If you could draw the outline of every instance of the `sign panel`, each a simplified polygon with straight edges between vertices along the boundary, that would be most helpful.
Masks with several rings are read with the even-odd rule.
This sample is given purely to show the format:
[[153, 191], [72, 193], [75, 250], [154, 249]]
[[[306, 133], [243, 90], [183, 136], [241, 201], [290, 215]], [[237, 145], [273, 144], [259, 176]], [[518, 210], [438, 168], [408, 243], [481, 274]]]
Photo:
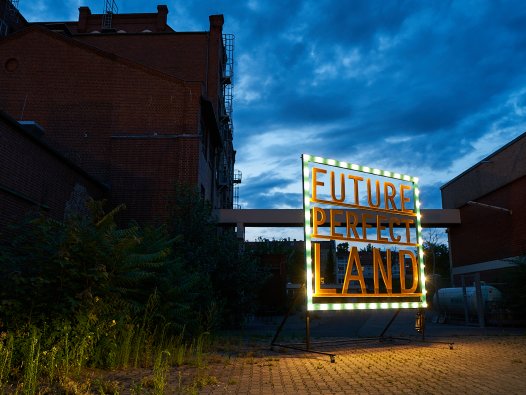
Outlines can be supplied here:
[[411, 176], [304, 154], [302, 158], [305, 226], [305, 250], [307, 281], [307, 309], [314, 310], [414, 308], [427, 307], [425, 284], [418, 179]]

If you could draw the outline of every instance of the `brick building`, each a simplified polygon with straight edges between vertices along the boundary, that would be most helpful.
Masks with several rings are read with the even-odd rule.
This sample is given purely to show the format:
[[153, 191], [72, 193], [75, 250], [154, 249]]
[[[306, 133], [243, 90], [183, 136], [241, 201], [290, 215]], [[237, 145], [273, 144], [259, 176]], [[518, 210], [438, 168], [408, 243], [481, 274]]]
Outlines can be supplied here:
[[0, 0], [0, 37], [5, 36], [10, 33], [26, 26], [27, 22], [17, 9], [18, 0]]
[[27, 212], [34, 210], [39, 210], [54, 218], [63, 219], [66, 202], [70, 200], [76, 185], [83, 187], [90, 196], [97, 199], [102, 198], [108, 190], [105, 186], [81, 168], [73, 163], [39, 137], [41, 130], [37, 124], [21, 124], [0, 110], [0, 161], [2, 165], [0, 169], [0, 224], [5, 224], [19, 219]]
[[[231, 92], [233, 37], [222, 34], [223, 15], [210, 15], [210, 30], [203, 32], [175, 32], [167, 23], [168, 7], [159, 4], [156, 13], [118, 14], [109, 10], [104, 14], [92, 14], [88, 7], [79, 7], [79, 21], [26, 23], [0, 39], [0, 109], [16, 120], [37, 122], [44, 131], [40, 139], [106, 188], [111, 206], [126, 203], [125, 219], [133, 218], [144, 223], [157, 223], [163, 220], [168, 212], [167, 199], [178, 183], [194, 185], [215, 208], [233, 208], [235, 150], [232, 143]], [[14, 184], [11, 189], [23, 188]]]
[[496, 283], [504, 281], [503, 270], [512, 266], [518, 257], [526, 256], [526, 133], [524, 133], [449, 182], [441, 188], [443, 208], [459, 208], [461, 217], [461, 225], [449, 229], [449, 240], [452, 262], [452, 276], [456, 285], [460, 285], [460, 275], [469, 276], [479, 273], [482, 280]]

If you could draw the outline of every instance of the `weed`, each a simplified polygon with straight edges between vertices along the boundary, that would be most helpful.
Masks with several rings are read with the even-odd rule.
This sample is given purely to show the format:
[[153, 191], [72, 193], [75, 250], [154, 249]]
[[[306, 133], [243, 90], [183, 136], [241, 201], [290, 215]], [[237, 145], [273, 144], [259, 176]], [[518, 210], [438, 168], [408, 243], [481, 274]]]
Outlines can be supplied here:
[[40, 337], [36, 329], [37, 328], [32, 328], [31, 335], [29, 340], [29, 344], [26, 353], [24, 362], [23, 381], [23, 394], [35, 394], [37, 387], [39, 370], [40, 348]]
[[154, 388], [154, 380], [153, 376], [146, 376], [141, 379], [140, 386], [146, 388]]
[[170, 354], [167, 350], [157, 353], [154, 364], [153, 369], [153, 386], [155, 394], [164, 394], [164, 390], [166, 385], [167, 376], [169, 369], [169, 362]]
[[210, 375], [204, 375], [202, 376], [197, 378], [196, 380], [198, 388], [202, 388], [209, 385], [216, 385], [218, 384], [218, 380], [216, 376]]
[[14, 340], [12, 334], [2, 333], [1, 337], [0, 346], [0, 389], [3, 389], [7, 382], [9, 374], [11, 370], [14, 346]]
[[133, 382], [132, 383], [130, 387], [130, 391], [132, 395], [138, 395], [142, 394], [144, 390], [143, 385], [141, 382], [137, 383], [137, 384]]
[[186, 344], [182, 343], [183, 344], [178, 345], [175, 350], [175, 364], [178, 366], [180, 366], [184, 364], [186, 353]]
[[119, 344], [117, 352], [117, 363], [119, 367], [127, 368], [130, 360], [132, 340], [134, 336], [134, 328], [131, 324], [125, 326], [123, 330], [121, 331], [118, 344]]
[[93, 393], [90, 391], [91, 384], [89, 381], [85, 382], [81, 382], [77, 380], [74, 380], [66, 376], [62, 376], [59, 381], [58, 385], [53, 393], [59, 393], [85, 395]]
[[100, 379], [101, 378], [94, 380], [93, 385], [94, 388], [98, 390], [101, 395], [103, 394], [114, 395], [118, 395], [122, 389], [121, 383], [117, 381], [113, 380], [108, 380]]
[[[182, 333], [177, 336], [169, 336], [165, 326], [157, 331], [148, 329], [146, 325], [139, 326], [114, 324], [107, 320], [85, 320], [72, 324], [68, 322], [56, 322], [41, 329], [33, 328], [0, 335], [0, 393], [13, 393], [13, 389], [22, 394], [49, 393], [90, 393], [90, 391], [107, 394], [116, 394], [122, 391], [117, 382], [106, 382], [99, 379], [90, 384], [81, 378], [86, 367], [103, 368], [129, 367], [133, 362], [143, 367], [152, 367], [152, 376], [136, 385], [132, 390], [136, 393], [151, 393], [160, 394], [166, 391], [166, 386], [170, 365], [181, 366], [189, 362], [201, 370], [207, 363], [205, 351], [208, 333], [204, 333], [190, 343], [184, 342]], [[213, 380], [200, 377], [201, 383]]]
[[181, 393], [182, 391], [182, 374], [179, 370], [178, 372], [178, 383], [177, 385], [178, 393]]
[[196, 364], [198, 368], [200, 368], [204, 366], [203, 352], [203, 348], [205, 343], [205, 336], [209, 336], [209, 332], [205, 332], [201, 334], [200, 334], [197, 340], [196, 347]]
[[216, 376], [210, 375], [202, 369], [198, 369], [197, 374], [194, 378], [192, 382], [189, 386], [181, 388], [183, 393], [192, 394], [198, 394], [199, 390], [209, 385], [218, 385], [219, 381]]
[[51, 347], [52, 348], [48, 351], [44, 351], [43, 354], [45, 360], [44, 364], [47, 371], [48, 378], [50, 382], [53, 382], [55, 378], [55, 374], [57, 369], [57, 353], [59, 352], [59, 348], [56, 345]]

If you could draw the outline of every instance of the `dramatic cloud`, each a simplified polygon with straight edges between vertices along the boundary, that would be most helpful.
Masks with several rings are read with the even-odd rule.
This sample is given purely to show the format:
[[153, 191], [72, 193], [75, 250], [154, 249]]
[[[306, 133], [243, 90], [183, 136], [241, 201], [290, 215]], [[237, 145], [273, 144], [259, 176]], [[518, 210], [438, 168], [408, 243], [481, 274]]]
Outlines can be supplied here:
[[[234, 144], [237, 150], [237, 166], [243, 173], [243, 182], [240, 187], [240, 202], [244, 208], [301, 207], [300, 155], [307, 153], [420, 176], [424, 208], [441, 207], [440, 186], [526, 130], [526, 8], [521, 1], [482, 2], [478, 1], [362, 1], [338, 2], [325, 0], [269, 2], [265, 1], [225, 2], [196, 0], [191, 1], [168, 1], [170, 25], [176, 30], [208, 30], [208, 15], [222, 13], [225, 17], [224, 31], [236, 35], [235, 54]], [[19, 7], [30, 20], [54, 20], [75, 19], [79, 2], [39, 1], [30, 3], [22, 0]], [[156, 3], [118, 0], [119, 12], [155, 12]], [[91, 0], [84, 3], [95, 12], [100, 12], [104, 2]]]

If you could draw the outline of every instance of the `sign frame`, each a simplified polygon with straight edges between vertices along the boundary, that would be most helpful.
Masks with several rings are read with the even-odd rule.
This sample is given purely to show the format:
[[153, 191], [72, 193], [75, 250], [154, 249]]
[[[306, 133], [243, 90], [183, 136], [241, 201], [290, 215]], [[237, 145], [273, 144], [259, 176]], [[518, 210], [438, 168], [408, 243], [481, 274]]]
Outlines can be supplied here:
[[[332, 310], [367, 310], [380, 309], [427, 308], [425, 283], [423, 241], [422, 234], [420, 202], [419, 198], [420, 192], [418, 185], [418, 178], [403, 174], [335, 160], [306, 154], [302, 154], [302, 174], [303, 196], [305, 255], [306, 273], [307, 311]], [[419, 295], [407, 295], [408, 298], [418, 297], [420, 300], [410, 301], [397, 301], [386, 293], [381, 296], [389, 301], [374, 302], [376, 301], [358, 302], [354, 301], [349, 303], [344, 302], [330, 303], [319, 303], [314, 301], [314, 284], [315, 276], [312, 256], [314, 251], [312, 238], [313, 220], [312, 216], [313, 200], [311, 196], [311, 171], [309, 167], [310, 163], [341, 169], [345, 171], [358, 172], [377, 177], [382, 177], [412, 184], [414, 208], [412, 208], [415, 220], [416, 240], [416, 257], [419, 279], [418, 283], [420, 291]]]

